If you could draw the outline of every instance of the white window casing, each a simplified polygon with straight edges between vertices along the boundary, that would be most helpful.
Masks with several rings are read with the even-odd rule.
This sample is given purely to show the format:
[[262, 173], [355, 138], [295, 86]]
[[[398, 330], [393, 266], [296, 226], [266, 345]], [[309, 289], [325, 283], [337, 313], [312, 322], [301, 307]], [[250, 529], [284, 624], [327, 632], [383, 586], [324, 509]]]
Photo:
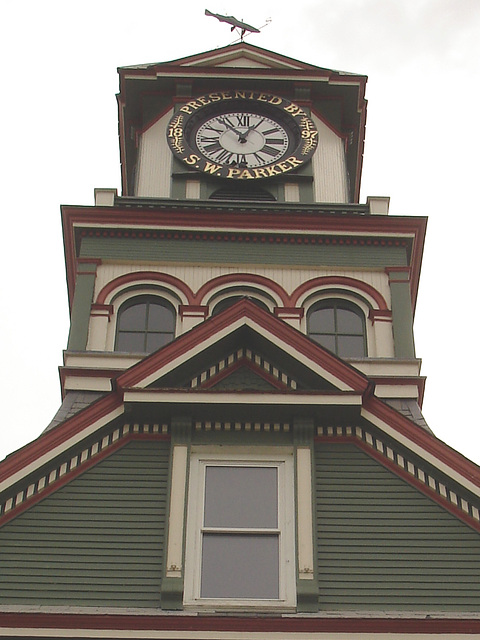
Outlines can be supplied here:
[[271, 453], [263, 452], [256, 454], [234, 448], [222, 448], [221, 452], [198, 448], [191, 453], [186, 542], [184, 584], [184, 605], [193, 608], [249, 610], [254, 609], [294, 609], [296, 602], [295, 576], [294, 483], [293, 451], [282, 449]]

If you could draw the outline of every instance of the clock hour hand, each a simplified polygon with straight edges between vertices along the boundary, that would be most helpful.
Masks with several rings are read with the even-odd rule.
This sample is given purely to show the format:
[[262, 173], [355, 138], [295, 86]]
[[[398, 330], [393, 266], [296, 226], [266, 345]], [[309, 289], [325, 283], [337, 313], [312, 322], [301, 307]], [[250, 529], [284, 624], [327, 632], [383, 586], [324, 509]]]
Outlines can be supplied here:
[[247, 137], [250, 132], [251, 131], [257, 128], [263, 121], [263, 118], [256, 123], [257, 124], [251, 125], [249, 126], [244, 133], [239, 136], [239, 142], [244, 143], [248, 142], [247, 141]]

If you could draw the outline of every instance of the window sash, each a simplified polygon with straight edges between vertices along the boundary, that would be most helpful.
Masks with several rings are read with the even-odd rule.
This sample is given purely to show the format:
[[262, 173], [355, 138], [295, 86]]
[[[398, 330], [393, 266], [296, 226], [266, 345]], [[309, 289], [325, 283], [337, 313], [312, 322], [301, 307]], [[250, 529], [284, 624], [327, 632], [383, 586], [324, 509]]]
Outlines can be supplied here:
[[[191, 455], [185, 569], [185, 605], [204, 607], [213, 606], [217, 608], [293, 608], [295, 604], [294, 508], [293, 483], [293, 453], [290, 449], [287, 455], [231, 455], [224, 453], [203, 455], [195, 453]], [[235, 596], [219, 597], [210, 597], [202, 596], [202, 571], [204, 538], [210, 536], [217, 535], [224, 538], [238, 536], [252, 537], [259, 536], [267, 541], [269, 536], [277, 541], [278, 555], [272, 571], [277, 571], [274, 596], [262, 597]], [[203, 521], [205, 502], [205, 482], [206, 470], [209, 466], [277, 468], [277, 507], [278, 519], [274, 527], [205, 526]]]

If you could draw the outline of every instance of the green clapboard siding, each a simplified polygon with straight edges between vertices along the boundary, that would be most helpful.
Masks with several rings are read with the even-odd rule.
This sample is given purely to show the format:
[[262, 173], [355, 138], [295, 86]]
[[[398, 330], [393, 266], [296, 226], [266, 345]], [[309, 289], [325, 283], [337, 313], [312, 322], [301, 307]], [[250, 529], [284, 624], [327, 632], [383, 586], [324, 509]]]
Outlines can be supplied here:
[[246, 242], [229, 242], [174, 240], [151, 240], [127, 238], [105, 238], [90, 237], [82, 239], [81, 258], [92, 257], [113, 260], [139, 260], [157, 262], [179, 262], [196, 263], [296, 265], [315, 266], [323, 265], [340, 266], [354, 266], [375, 268], [387, 266], [405, 266], [407, 262], [406, 249], [401, 247], [387, 246], [368, 246], [281, 244]]
[[162, 555], [166, 507], [166, 494], [169, 459], [169, 442], [137, 442], [130, 443], [0, 529], [0, 563], [1, 567], [0, 600], [2, 604], [68, 605], [76, 606], [158, 607], [162, 572]]
[[319, 591], [320, 609], [453, 610], [480, 611], [480, 534], [466, 525], [353, 445], [319, 444], [316, 448], [316, 502]]

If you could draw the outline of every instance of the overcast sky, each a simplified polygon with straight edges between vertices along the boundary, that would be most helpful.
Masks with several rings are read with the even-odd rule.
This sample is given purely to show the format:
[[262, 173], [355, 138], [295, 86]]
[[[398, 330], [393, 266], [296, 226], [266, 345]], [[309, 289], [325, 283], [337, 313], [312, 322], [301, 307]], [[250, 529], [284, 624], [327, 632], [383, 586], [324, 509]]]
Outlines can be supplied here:
[[415, 325], [417, 354], [423, 361], [422, 373], [427, 376], [424, 416], [438, 438], [480, 464], [480, 426], [476, 366], [480, 358], [478, 311], [479, 196], [480, 0], [338, 0], [281, 2], [208, 0], [208, 4], [194, 0], [172, 3], [149, 0], [84, 0], [81, 4], [50, 0], [3, 1], [0, 8], [1, 98], [1, 232], [0, 239], [2, 420], [0, 426], [0, 459], [40, 435], [60, 405], [58, 370], [67, 341], [69, 324], [59, 204], [93, 205], [94, 187], [120, 187], [116, 94], [118, 90], [117, 66], [166, 61], [233, 43], [229, 27], [203, 15], [205, 9], [234, 16], [258, 27], [269, 24], [248, 42], [316, 65], [368, 75], [367, 96], [369, 101], [361, 203], [370, 195], [391, 196], [390, 215], [428, 215], [429, 220]]

